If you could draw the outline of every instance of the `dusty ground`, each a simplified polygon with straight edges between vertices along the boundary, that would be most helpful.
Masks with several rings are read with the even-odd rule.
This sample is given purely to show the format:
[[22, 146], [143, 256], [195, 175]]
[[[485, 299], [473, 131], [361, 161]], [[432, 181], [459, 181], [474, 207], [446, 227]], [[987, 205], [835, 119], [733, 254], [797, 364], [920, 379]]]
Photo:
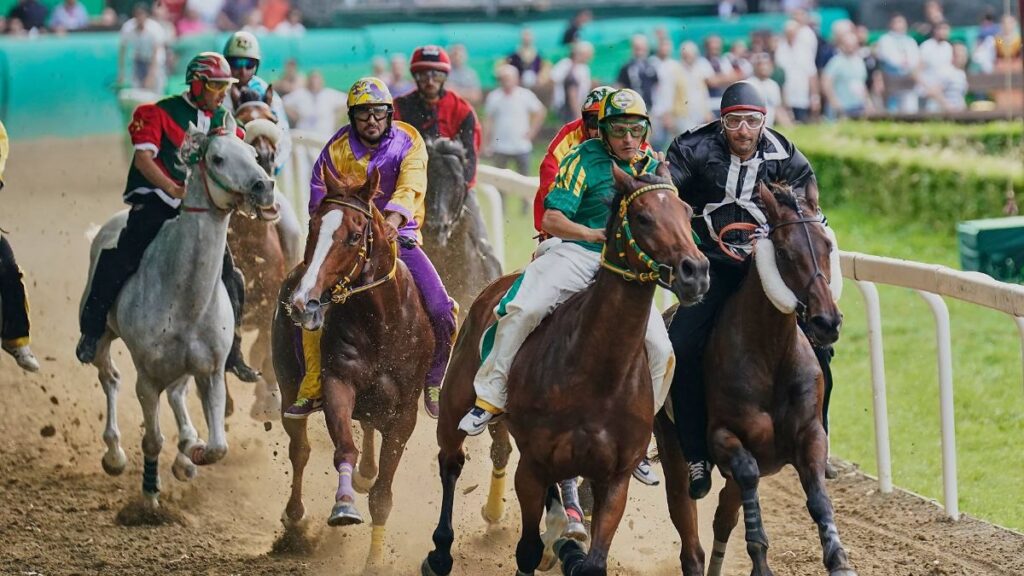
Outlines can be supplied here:
[[[86, 272], [86, 230], [116, 210], [125, 170], [117, 138], [85, 141], [15, 142], [0, 206], [0, 223], [6, 230], [25, 271], [33, 307], [34, 346], [44, 366], [40, 375], [24, 375], [5, 355], [0, 362], [0, 574], [356, 574], [361, 570], [369, 539], [369, 527], [326, 528], [334, 485], [322, 420], [312, 423], [314, 454], [307, 471], [306, 503], [317, 548], [309, 555], [270, 553], [282, 529], [279, 518], [289, 492], [285, 434], [275, 421], [269, 431], [246, 416], [252, 398], [248, 388], [233, 380], [238, 409], [229, 422], [230, 454], [221, 464], [203, 470], [192, 484], [177, 483], [168, 471], [176, 434], [169, 411], [164, 409], [165, 456], [161, 462], [164, 502], [178, 521], [162, 526], [125, 526], [117, 517], [131, 511], [141, 483], [141, 417], [132, 391], [133, 371], [123, 347], [117, 348], [125, 379], [120, 422], [129, 464], [123, 477], [108, 478], [99, 467], [104, 399], [93, 372], [73, 359], [77, 305]], [[1024, 537], [969, 518], [949, 523], [936, 505], [906, 494], [880, 495], [875, 483], [849, 467], [829, 487], [836, 507], [841, 537], [861, 575], [1024, 575]], [[394, 574], [418, 574], [418, 565], [431, 546], [430, 537], [439, 508], [432, 422], [423, 416], [396, 477], [395, 506], [389, 524], [389, 560]], [[518, 512], [510, 486], [506, 499], [511, 510], [500, 527], [488, 531], [479, 517], [488, 479], [487, 440], [481, 437], [469, 443], [471, 460], [460, 484], [457, 512], [456, 575], [513, 574]], [[627, 513], [611, 551], [613, 574], [666, 576], [677, 573], [678, 540], [665, 509], [663, 490], [633, 484]], [[770, 560], [778, 575], [824, 574], [816, 531], [804, 508], [804, 499], [794, 474], [788, 473], [763, 481], [761, 495], [771, 545]], [[734, 532], [725, 573], [749, 573], [741, 529]], [[712, 504], [709, 498], [702, 507], [702, 540], [710, 549]]]

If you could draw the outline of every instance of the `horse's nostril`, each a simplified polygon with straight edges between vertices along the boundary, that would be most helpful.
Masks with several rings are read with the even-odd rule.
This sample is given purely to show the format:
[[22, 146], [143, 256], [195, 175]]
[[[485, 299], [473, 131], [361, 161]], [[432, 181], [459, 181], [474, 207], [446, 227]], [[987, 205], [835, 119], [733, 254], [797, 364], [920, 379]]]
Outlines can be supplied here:
[[811, 324], [816, 328], [824, 332], [830, 332], [837, 331], [841, 323], [841, 319], [839, 316], [833, 317], [825, 315], [815, 315], [810, 320]]
[[265, 181], [261, 180], [257, 180], [253, 185], [253, 192], [257, 193], [261, 193], [265, 191], [267, 185]]

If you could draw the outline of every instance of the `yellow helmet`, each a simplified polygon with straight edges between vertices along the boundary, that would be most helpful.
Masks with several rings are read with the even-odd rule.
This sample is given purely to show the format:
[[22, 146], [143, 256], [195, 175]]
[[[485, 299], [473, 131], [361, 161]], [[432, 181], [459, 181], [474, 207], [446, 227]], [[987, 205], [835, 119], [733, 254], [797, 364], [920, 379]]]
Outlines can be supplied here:
[[603, 100], [598, 115], [598, 120], [603, 123], [605, 120], [618, 116], [637, 116], [649, 121], [649, 117], [646, 105], [641, 95], [635, 91], [630, 89], [620, 89], [606, 95]]
[[373, 77], [367, 77], [358, 80], [353, 84], [348, 93], [347, 102], [347, 107], [350, 109], [357, 106], [366, 105], [387, 105], [393, 107], [393, 100], [389, 90], [385, 83], [380, 79]]

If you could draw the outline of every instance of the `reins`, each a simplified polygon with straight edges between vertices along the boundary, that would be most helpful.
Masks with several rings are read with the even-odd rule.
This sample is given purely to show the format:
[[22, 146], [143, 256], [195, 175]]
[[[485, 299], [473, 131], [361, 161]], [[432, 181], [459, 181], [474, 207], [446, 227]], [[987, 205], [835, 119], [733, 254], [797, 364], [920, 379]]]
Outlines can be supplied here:
[[653, 190], [669, 190], [678, 195], [678, 190], [674, 185], [666, 183], [659, 183], [643, 186], [621, 200], [618, 213], [621, 220], [615, 235], [615, 248], [619, 258], [626, 259], [626, 248], [630, 247], [649, 271], [641, 272], [618, 266], [608, 261], [606, 257], [607, 243], [602, 247], [600, 266], [618, 275], [627, 281], [636, 281], [642, 283], [656, 282], [664, 288], [671, 289], [675, 278], [672, 266], [659, 263], [646, 253], [634, 239], [629, 223], [628, 210], [629, 205], [638, 197]]
[[[334, 204], [354, 209], [368, 218], [364, 230], [363, 241], [352, 269], [339, 280], [330, 290], [330, 302], [337, 304], [343, 304], [352, 296], [375, 288], [395, 278], [397, 273], [398, 251], [397, 242], [390, 242], [393, 263], [391, 269], [387, 275], [371, 282], [357, 287], [351, 287], [350, 283], [357, 278], [359, 273], [369, 260], [369, 256], [372, 251], [374, 238], [372, 225], [379, 212], [371, 202], [368, 208], [340, 199], [332, 198], [324, 198], [324, 203]], [[322, 305], [328, 303], [321, 300]]]

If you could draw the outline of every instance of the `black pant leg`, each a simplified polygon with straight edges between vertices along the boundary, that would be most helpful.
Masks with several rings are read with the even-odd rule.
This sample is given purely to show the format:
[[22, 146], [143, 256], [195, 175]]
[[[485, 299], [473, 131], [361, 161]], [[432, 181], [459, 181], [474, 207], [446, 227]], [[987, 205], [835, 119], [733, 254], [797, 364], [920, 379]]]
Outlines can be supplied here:
[[13, 251], [6, 237], [0, 236], [0, 300], [2, 300], [2, 327], [0, 327], [0, 337], [4, 342], [8, 342], [28, 338], [30, 329], [26, 291], [22, 280], [23, 274], [15, 259]]
[[230, 247], [225, 247], [222, 273], [221, 277], [227, 291], [234, 316], [236, 329], [241, 326], [244, 307], [245, 293], [244, 277], [239, 269], [234, 266], [233, 257], [230, 251]]
[[89, 293], [84, 306], [80, 320], [80, 329], [83, 334], [99, 338], [105, 331], [108, 314], [125, 283], [138, 269], [145, 251], [155, 238], [164, 223], [177, 215], [177, 209], [170, 207], [154, 197], [146, 199], [132, 207], [125, 228], [121, 231], [116, 247], [103, 250], [99, 256]]

